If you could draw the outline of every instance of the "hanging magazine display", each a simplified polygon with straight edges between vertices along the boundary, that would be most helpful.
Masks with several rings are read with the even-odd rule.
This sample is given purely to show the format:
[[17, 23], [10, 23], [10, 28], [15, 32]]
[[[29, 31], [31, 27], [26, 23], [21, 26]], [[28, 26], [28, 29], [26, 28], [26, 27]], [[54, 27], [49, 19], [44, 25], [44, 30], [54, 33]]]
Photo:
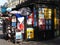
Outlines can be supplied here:
[[45, 23], [46, 21], [46, 30], [51, 30], [52, 24], [52, 17], [51, 19], [52, 13], [52, 9], [46, 8], [44, 10], [45, 21], [46, 19]]
[[33, 13], [30, 14], [32, 15], [27, 16], [27, 25], [31, 25], [32, 26], [34, 22], [34, 20]]
[[51, 30], [52, 19], [51, 18], [52, 13], [52, 9], [46, 8], [39, 8], [38, 11], [38, 24], [40, 29], [43, 30]]
[[16, 17], [14, 16], [12, 16], [12, 26], [15, 27], [16, 27]]
[[34, 14], [34, 27], [37, 26], [37, 19], [36, 10], [37, 9], [33, 8]]
[[44, 8], [39, 8], [38, 13], [38, 23], [40, 30], [45, 30], [45, 23], [44, 12]]
[[19, 18], [20, 22], [17, 23], [17, 29], [23, 32], [21, 33], [24, 33], [24, 17]]
[[17, 22], [18, 20], [17, 24], [17, 28], [20, 32], [21, 30], [23, 34], [24, 32], [24, 16], [23, 16], [20, 14], [15, 14], [17, 18]]

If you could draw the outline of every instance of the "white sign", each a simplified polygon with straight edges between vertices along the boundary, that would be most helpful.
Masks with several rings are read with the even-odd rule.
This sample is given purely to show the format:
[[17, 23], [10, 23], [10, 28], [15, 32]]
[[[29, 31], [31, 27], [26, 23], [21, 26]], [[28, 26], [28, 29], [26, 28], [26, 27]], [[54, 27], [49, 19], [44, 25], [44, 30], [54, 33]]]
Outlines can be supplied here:
[[20, 32], [16, 32], [16, 39], [22, 39], [22, 33]]

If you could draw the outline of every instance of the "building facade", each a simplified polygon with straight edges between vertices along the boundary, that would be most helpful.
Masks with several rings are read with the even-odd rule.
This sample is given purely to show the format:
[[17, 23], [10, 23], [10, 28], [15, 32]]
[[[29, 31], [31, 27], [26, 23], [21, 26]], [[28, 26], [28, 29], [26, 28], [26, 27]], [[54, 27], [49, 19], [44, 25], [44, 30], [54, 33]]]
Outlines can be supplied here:
[[0, 15], [1, 13], [1, 6], [0, 8]]
[[11, 8], [16, 8], [14, 7], [18, 4], [18, 0], [8, 0], [8, 7]]
[[16, 6], [16, 5], [20, 4], [25, 1], [28, 1], [26, 0], [8, 0], [8, 7], [11, 8], [15, 8]]

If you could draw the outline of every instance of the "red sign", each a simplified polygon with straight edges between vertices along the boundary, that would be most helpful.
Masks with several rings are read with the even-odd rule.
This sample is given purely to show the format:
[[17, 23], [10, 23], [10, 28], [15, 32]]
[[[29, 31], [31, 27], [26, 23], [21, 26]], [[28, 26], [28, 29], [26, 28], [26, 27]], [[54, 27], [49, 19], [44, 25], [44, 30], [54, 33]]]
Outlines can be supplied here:
[[22, 23], [20, 24], [18, 24], [18, 30], [20, 30], [20, 31], [24, 29], [24, 24]]

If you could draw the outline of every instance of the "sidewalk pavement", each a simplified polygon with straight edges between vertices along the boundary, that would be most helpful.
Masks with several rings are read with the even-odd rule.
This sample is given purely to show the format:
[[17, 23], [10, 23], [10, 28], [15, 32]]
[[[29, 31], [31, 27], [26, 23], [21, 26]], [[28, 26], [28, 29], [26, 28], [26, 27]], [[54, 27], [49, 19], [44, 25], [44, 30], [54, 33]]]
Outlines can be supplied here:
[[41, 41], [32, 41], [24, 42], [21, 44], [18, 45], [60, 45], [60, 37], [57, 38], [53, 39], [53, 40]]

